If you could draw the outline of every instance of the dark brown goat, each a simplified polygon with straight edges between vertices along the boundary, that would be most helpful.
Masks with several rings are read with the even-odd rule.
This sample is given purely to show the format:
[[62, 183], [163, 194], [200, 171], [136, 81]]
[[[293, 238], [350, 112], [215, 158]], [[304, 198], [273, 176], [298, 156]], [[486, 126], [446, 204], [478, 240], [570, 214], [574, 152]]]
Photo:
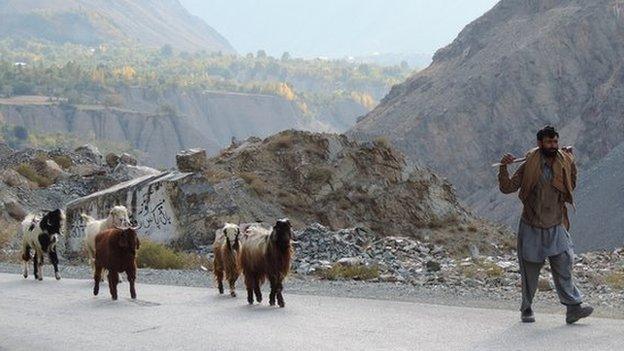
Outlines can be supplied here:
[[284, 308], [285, 304], [282, 294], [283, 287], [282, 283], [290, 269], [292, 250], [291, 243], [292, 235], [291, 224], [286, 218], [277, 221], [272, 231], [256, 226], [247, 229], [245, 238], [242, 242], [239, 258], [241, 268], [244, 274], [247, 291], [247, 299], [249, 304], [253, 304], [253, 296], [255, 292], [257, 303], [262, 302], [261, 286], [268, 277], [271, 287], [269, 302], [271, 306], [275, 305], [276, 298], [279, 306]]
[[93, 294], [98, 295], [102, 269], [108, 270], [108, 279], [109, 289], [113, 300], [117, 300], [117, 285], [119, 281], [119, 273], [126, 272], [128, 281], [130, 286], [130, 292], [132, 299], [136, 298], [135, 284], [137, 268], [136, 261], [136, 253], [139, 248], [140, 244], [136, 231], [132, 228], [123, 229], [119, 228], [115, 228], [102, 231], [95, 236], [95, 272], [94, 276], [95, 284]]

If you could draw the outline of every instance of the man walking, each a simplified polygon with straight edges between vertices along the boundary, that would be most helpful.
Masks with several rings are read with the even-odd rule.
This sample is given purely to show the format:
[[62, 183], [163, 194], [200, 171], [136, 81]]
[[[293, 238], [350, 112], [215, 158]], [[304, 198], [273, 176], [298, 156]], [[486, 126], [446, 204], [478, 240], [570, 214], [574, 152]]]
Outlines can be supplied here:
[[519, 190], [519, 197], [524, 205], [519, 227], [517, 248], [522, 284], [521, 321], [534, 323], [535, 319], [532, 308], [532, 303], [538, 284], [540, 272], [546, 258], [548, 258], [557, 292], [561, 303], [567, 306], [566, 322], [570, 324], [588, 316], [594, 311], [591, 306], [582, 306], [582, 296], [572, 280], [573, 246], [568, 232], [570, 224], [565, 203], [573, 204], [572, 193], [576, 186], [576, 167], [571, 149], [560, 150], [558, 143], [559, 135], [553, 126], [547, 126], [537, 132], [537, 147], [528, 152], [525, 160], [510, 179], [506, 166], [516, 160], [512, 154], [505, 154], [502, 158], [498, 176], [500, 191], [507, 195]]

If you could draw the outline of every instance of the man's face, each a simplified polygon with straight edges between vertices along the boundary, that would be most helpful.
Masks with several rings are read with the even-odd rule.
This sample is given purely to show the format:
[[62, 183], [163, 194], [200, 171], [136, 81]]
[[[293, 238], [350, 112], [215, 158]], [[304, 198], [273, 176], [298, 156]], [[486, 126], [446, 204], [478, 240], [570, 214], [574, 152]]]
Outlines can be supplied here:
[[545, 156], [554, 156], [559, 148], [558, 143], [558, 137], [556, 137], [552, 138], [544, 136], [542, 141], [538, 141], [538, 145]]

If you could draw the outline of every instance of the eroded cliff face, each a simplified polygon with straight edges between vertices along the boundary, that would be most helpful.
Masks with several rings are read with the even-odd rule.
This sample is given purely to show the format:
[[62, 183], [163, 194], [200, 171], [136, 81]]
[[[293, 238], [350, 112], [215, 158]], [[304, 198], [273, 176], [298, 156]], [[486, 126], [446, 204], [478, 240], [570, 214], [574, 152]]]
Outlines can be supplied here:
[[577, 159], [582, 167], [598, 160], [624, 139], [624, 120], [622, 113], [624, 78], [621, 58], [624, 54], [624, 2], [612, 0], [583, 1], [579, 0], [504, 0], [483, 16], [466, 27], [453, 43], [437, 52], [432, 65], [404, 83], [394, 87], [378, 106], [354, 127], [350, 134], [367, 140], [384, 134], [411, 159], [421, 161], [452, 181], [461, 196], [495, 186], [495, 172], [488, 166], [506, 152], [520, 155], [535, 144], [535, 131], [550, 122], [559, 128], [562, 144], [574, 144], [578, 150]]
[[213, 140], [206, 138], [195, 128], [182, 118], [168, 114], [151, 114], [116, 108], [107, 108], [96, 106], [81, 106], [50, 104], [27, 105], [0, 105], [0, 119], [8, 124], [24, 126], [29, 132], [45, 134], [54, 133], [68, 133], [91, 139], [122, 143], [145, 152], [144, 163], [148, 165], [160, 167], [173, 165], [173, 160], [177, 151], [189, 147], [203, 146], [215, 152], [220, 147]]
[[315, 125], [305, 118], [293, 103], [282, 98], [268, 95], [213, 92], [198, 92], [170, 91], [157, 95], [143, 89], [130, 89], [123, 92], [122, 108], [94, 105], [72, 105], [49, 102], [42, 98], [22, 99], [0, 99], [0, 120], [8, 124], [24, 126], [30, 133], [69, 133], [91, 139], [123, 143], [144, 152], [145, 156], [142, 160], [145, 164], [157, 167], [173, 167], [176, 154], [179, 150], [198, 147], [206, 149], [212, 155], [231, 143], [232, 137], [240, 140], [252, 136], [264, 137], [287, 128], [315, 129]]

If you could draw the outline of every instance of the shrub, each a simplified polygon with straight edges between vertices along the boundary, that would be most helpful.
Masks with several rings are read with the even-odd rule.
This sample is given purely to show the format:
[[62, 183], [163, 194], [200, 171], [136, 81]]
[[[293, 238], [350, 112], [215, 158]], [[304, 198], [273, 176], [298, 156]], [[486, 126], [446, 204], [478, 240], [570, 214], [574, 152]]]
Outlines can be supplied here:
[[62, 168], [66, 170], [70, 168], [73, 164], [73, 163], [70, 157], [65, 155], [59, 155], [57, 156], [53, 156], [52, 159], [54, 161]]
[[0, 261], [19, 262], [19, 251], [5, 250], [9, 249], [17, 233], [19, 227], [19, 223], [0, 220]]
[[12, 241], [15, 236], [18, 229], [18, 224], [9, 222], [0, 219], [0, 249], [3, 249], [9, 245]]
[[383, 136], [379, 136], [374, 139], [374, 144], [379, 147], [382, 148], [389, 149], [391, 145], [391, 144], [387, 138]]
[[280, 134], [273, 140], [272, 141], [268, 148], [272, 151], [280, 151], [286, 149], [288, 149], [292, 147], [294, 143], [294, 139], [292, 134]]
[[139, 268], [170, 269], [182, 269], [186, 265], [182, 255], [167, 247], [161, 244], [153, 242], [147, 239], [142, 238], [140, 248], [137, 254], [137, 264]]
[[460, 267], [461, 274], [466, 277], [471, 278], [475, 278], [479, 279], [500, 277], [504, 274], [504, 270], [493, 262], [488, 261], [484, 260], [476, 260], [472, 265]]
[[16, 169], [17, 172], [31, 181], [37, 183], [41, 187], [45, 188], [53, 184], [53, 181], [50, 179], [37, 173], [30, 165], [26, 163], [21, 163]]
[[332, 280], [346, 279], [357, 280], [369, 280], [374, 279], [380, 276], [379, 269], [376, 265], [371, 266], [361, 265], [344, 266], [344, 265], [335, 264], [329, 269], [319, 271], [318, 275], [323, 279]]
[[624, 271], [618, 271], [610, 273], [605, 277], [605, 281], [607, 285], [616, 290], [624, 290]]
[[244, 172], [240, 174], [242, 179], [246, 182], [257, 195], [263, 195], [269, 192], [268, 188], [268, 184], [261, 179], [256, 174], [248, 172]]
[[325, 167], [318, 167], [310, 170], [306, 177], [308, 181], [314, 184], [319, 184], [328, 183], [332, 178], [332, 172], [329, 168]]
[[178, 252], [162, 244], [156, 243], [145, 238], [141, 238], [141, 246], [137, 254], [137, 264], [139, 268], [168, 269], [197, 269], [203, 266], [212, 269], [212, 262], [204, 255], [191, 252]]

